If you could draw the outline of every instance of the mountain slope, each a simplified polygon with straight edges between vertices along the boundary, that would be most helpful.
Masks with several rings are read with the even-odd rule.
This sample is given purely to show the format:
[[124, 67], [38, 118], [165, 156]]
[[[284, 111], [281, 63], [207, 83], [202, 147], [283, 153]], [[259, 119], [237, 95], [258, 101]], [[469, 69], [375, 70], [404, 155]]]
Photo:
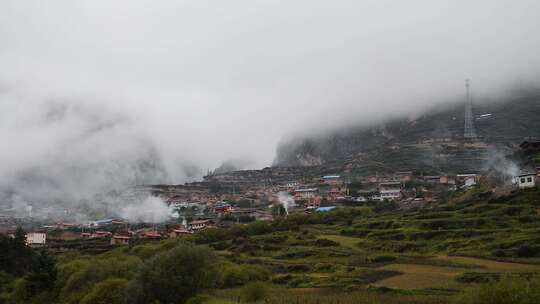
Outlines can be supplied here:
[[464, 120], [464, 104], [456, 104], [427, 113], [415, 119], [404, 118], [368, 127], [361, 127], [339, 130], [326, 135], [296, 138], [282, 143], [278, 148], [275, 164], [292, 166], [321, 165], [334, 164], [353, 171], [380, 171], [406, 169], [420, 169], [430, 171], [446, 171], [481, 170], [486, 164], [495, 150], [506, 153], [524, 138], [538, 136], [540, 131], [540, 94], [529, 94], [497, 101], [474, 104], [475, 123], [479, 139], [473, 142], [462, 139]]

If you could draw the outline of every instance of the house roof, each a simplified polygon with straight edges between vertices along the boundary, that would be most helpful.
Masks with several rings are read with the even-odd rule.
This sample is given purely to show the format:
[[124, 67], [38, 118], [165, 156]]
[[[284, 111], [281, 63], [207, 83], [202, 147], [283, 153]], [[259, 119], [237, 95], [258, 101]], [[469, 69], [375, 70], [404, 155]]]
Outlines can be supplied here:
[[108, 235], [112, 234], [111, 232], [107, 231], [95, 231], [95, 234], [103, 234]]
[[162, 237], [161, 234], [160, 234], [156, 231], [149, 231], [144, 233], [143, 232], [143, 236], [151, 238], [160, 238]]
[[118, 235], [114, 235], [113, 238], [118, 239], [130, 239], [130, 237], [128, 236]]
[[46, 232], [44, 231], [30, 231], [32, 232], [27, 232], [26, 235], [35, 234], [46, 234]]
[[171, 233], [172, 232], [179, 233], [186, 233], [190, 234], [194, 232], [191, 231], [186, 229], [172, 229]]
[[329, 206], [325, 207], [320, 207], [315, 210], [317, 212], [325, 212], [330, 211], [336, 208], [336, 206]]

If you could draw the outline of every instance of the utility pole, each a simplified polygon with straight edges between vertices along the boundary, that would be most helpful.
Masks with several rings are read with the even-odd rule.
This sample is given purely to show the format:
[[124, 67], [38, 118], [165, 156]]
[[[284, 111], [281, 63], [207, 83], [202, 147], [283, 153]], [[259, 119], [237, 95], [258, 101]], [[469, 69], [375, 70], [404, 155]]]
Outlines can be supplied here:
[[466, 79], [465, 83], [466, 91], [465, 115], [464, 120], [464, 138], [469, 139], [474, 139], [477, 137], [474, 124], [474, 116], [472, 110], [472, 100], [470, 96], [470, 86], [469, 79]]

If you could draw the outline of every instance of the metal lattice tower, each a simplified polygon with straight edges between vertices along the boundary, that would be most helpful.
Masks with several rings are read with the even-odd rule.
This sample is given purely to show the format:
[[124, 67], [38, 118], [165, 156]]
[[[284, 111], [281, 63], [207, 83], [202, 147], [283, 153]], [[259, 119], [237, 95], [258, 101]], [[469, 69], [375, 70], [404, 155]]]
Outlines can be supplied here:
[[472, 101], [470, 97], [470, 87], [469, 80], [467, 79], [465, 84], [466, 88], [466, 99], [465, 108], [464, 131], [464, 138], [469, 139], [473, 139], [477, 137], [474, 124], [474, 118], [472, 110]]

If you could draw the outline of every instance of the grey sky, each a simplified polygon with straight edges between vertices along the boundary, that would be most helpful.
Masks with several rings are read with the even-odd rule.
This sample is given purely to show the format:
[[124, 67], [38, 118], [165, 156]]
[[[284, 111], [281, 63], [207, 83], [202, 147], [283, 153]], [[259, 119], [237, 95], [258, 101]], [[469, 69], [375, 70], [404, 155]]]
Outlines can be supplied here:
[[185, 164], [195, 164], [203, 168], [213, 168], [229, 158], [250, 159], [253, 168], [271, 164], [278, 141], [288, 134], [334, 127], [343, 123], [371, 121], [389, 115], [408, 114], [431, 104], [461, 98], [464, 78], [471, 78], [476, 94], [499, 93], [501, 88], [519, 81], [536, 81], [540, 64], [540, 2], [535, 0], [504, 1], [500, 0], [397, 1], [381, 0], [328, 1], [203, 1], [36, 1], [2, 0], [0, 4], [0, 134], [4, 143], [0, 153], [0, 185], [12, 182], [14, 175], [40, 167], [44, 176], [53, 175], [62, 189], [66, 173], [76, 189], [87, 189], [91, 181], [113, 177], [123, 181], [132, 172], [125, 168], [116, 174], [115, 167], [155, 154], [162, 162], [168, 182], [185, 181]]

